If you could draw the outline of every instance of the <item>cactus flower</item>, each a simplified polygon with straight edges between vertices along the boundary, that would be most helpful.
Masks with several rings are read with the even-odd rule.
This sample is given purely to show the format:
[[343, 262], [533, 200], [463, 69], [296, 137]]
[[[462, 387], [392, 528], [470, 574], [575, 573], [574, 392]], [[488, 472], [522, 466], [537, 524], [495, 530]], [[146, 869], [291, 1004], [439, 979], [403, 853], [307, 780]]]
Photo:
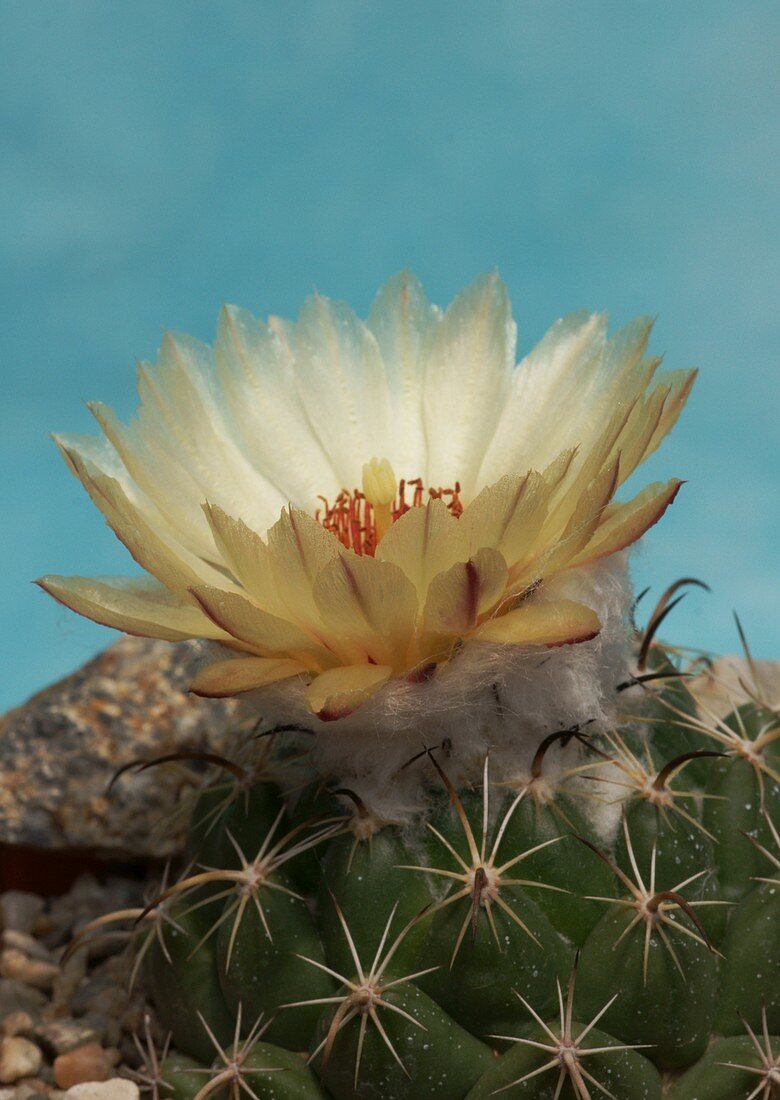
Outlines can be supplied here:
[[306, 302], [296, 323], [272, 317], [265, 323], [232, 306], [222, 310], [214, 349], [187, 337], [165, 334], [157, 365], [138, 366], [139, 413], [127, 426], [104, 404], [90, 404], [103, 436], [56, 438], [70, 467], [148, 578], [113, 579], [48, 576], [37, 582], [63, 604], [100, 623], [134, 634], [173, 640], [202, 637], [223, 647], [192, 685], [203, 696], [231, 696], [294, 677], [302, 679], [309, 710], [328, 720], [349, 714], [390, 681], [426, 682], [464, 646], [520, 647], [535, 652], [595, 638], [600, 629], [600, 608], [562, 595], [561, 578], [590, 569], [635, 542], [663, 514], [681, 486], [679, 479], [649, 485], [628, 501], [615, 502], [617, 489], [669, 433], [691, 388], [694, 371], [657, 372], [660, 360], [646, 354], [651, 321], [640, 319], [608, 338], [605, 316], [576, 313], [557, 321], [536, 347], [516, 365], [516, 331], [505, 286], [494, 273], [475, 280], [444, 312], [429, 303], [416, 279], [404, 272], [383, 286], [365, 324], [345, 305], [317, 296]]

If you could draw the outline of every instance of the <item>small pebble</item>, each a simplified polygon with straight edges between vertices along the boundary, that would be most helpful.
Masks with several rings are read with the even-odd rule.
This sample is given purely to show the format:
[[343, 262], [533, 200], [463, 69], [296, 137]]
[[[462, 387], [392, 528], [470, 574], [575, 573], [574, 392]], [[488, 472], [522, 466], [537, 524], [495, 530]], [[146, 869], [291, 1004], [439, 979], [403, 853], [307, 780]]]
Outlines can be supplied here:
[[54, 1076], [57, 1086], [62, 1089], [69, 1089], [73, 1086], [87, 1082], [103, 1082], [109, 1078], [117, 1059], [117, 1053], [106, 1050], [98, 1043], [91, 1042], [60, 1055], [54, 1060]]
[[67, 1090], [66, 1094], [67, 1100], [139, 1100], [139, 1088], [135, 1083], [126, 1079], [117, 1077], [101, 1082], [90, 1082], [76, 1085]]
[[30, 986], [41, 989], [50, 989], [58, 972], [58, 968], [55, 964], [39, 959], [31, 958], [25, 953], [15, 948], [3, 950], [0, 954], [0, 976], [14, 980], [18, 980]]
[[40, 1049], [30, 1040], [17, 1036], [0, 1038], [0, 1084], [11, 1084], [23, 1078], [34, 1077], [38, 1072], [42, 1065], [43, 1058]]
[[15, 890], [9, 890], [0, 895], [0, 926], [5, 930], [12, 930], [25, 933], [31, 933], [44, 907], [44, 900], [36, 894]]
[[43, 1046], [54, 1056], [60, 1055], [76, 1048], [96, 1041], [102, 1037], [90, 1024], [67, 1017], [50, 1021], [38, 1026], [35, 1033]]
[[0, 1034], [9, 1037], [31, 1033], [35, 1026], [35, 1021], [29, 1013], [21, 1010], [17, 1010], [4, 1017], [0, 1021]]
[[4, 949], [15, 949], [24, 953], [30, 957], [51, 963], [55, 961], [51, 953], [45, 945], [28, 933], [15, 930], [7, 930], [2, 933], [2, 945]]

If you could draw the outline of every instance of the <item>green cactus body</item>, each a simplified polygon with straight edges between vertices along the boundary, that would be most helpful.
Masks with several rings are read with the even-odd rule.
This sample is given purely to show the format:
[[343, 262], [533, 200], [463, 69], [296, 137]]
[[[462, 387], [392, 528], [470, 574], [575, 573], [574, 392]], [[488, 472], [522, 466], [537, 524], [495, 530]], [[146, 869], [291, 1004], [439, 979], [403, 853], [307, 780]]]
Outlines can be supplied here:
[[[287, 891], [291, 889], [280, 874], [262, 890], [258, 907], [248, 902], [240, 916], [223, 921], [217, 934], [217, 959], [221, 986], [227, 1003], [235, 1014], [241, 1004], [248, 1019], [275, 1013], [282, 1003], [305, 997], [325, 997], [333, 992], [333, 984], [327, 974], [308, 965], [299, 955], [324, 964], [325, 956], [312, 916], [305, 902]], [[301, 1007], [279, 1015], [270, 1026], [269, 1038], [293, 1049], [302, 1049], [307, 1045], [308, 1037], [319, 1013], [312, 1007]]]
[[[625, 1100], [661, 1100], [661, 1078], [657, 1069], [638, 1051], [627, 1049], [614, 1038], [595, 1028], [588, 1030], [581, 1054], [571, 1060], [569, 1069], [559, 1053], [555, 1053], [550, 1033], [556, 1024], [552, 1021], [544, 1028], [536, 1024], [519, 1028], [514, 1045], [492, 1065], [468, 1094], [467, 1100], [486, 1100], [505, 1089], [505, 1096], [524, 1098], [528, 1100], [580, 1100], [585, 1095], [610, 1095]], [[574, 1036], [586, 1030], [586, 1025], [573, 1020], [571, 1026]], [[584, 1094], [577, 1084], [578, 1079], [590, 1091]]]
[[[581, 1016], [593, 1016], [614, 992], [618, 974], [620, 995], [601, 1020], [602, 1027], [625, 1043], [649, 1043], [648, 1056], [662, 1068], [674, 1068], [692, 1062], [706, 1047], [712, 1027], [717, 987], [717, 959], [706, 946], [675, 928], [671, 919], [661, 928], [663, 938], [653, 929], [647, 938], [643, 922], [629, 931], [636, 914], [621, 907], [604, 916], [586, 943], [580, 958], [577, 1010]], [[681, 926], [686, 918], [679, 916]]]
[[[404, 866], [413, 863], [414, 855], [397, 827], [386, 826], [362, 838], [347, 834], [332, 841], [323, 860], [322, 875], [317, 907], [317, 921], [327, 961], [335, 969], [345, 973], [352, 967], [352, 961], [332, 899], [336, 899], [347, 921], [359, 953], [364, 956], [373, 956], [379, 945], [389, 911], [398, 900], [397, 919], [405, 924], [433, 902], [431, 889], [423, 875], [409, 873]], [[410, 971], [426, 936], [425, 926], [421, 921], [410, 932], [392, 959], [392, 969], [399, 973]]]
[[780, 1084], [780, 1038], [763, 1033], [758, 1037], [748, 1035], [717, 1040], [700, 1060], [670, 1086], [666, 1100], [768, 1100], [773, 1100]]
[[[460, 1026], [420, 989], [410, 984], [399, 984], [381, 996], [387, 1005], [376, 1010], [382, 1030], [360, 1012], [337, 1031], [327, 1061], [318, 1054], [318, 1063], [323, 1082], [336, 1100], [419, 1100], [422, 1096], [434, 1100], [461, 1100], [492, 1061], [490, 1050]], [[315, 1038], [319, 1047], [332, 1025], [337, 1009], [327, 1012], [322, 1018]]]
[[202, 927], [195, 913], [188, 913], [186, 904], [180, 901], [171, 907], [166, 919], [159, 924], [159, 936], [153, 935], [145, 959], [145, 971], [151, 994], [161, 1018], [172, 1034], [174, 1044], [180, 1052], [201, 1059], [209, 1059], [214, 1052], [201, 1021], [201, 1015], [221, 1041], [228, 1042], [233, 1032], [234, 1022], [221, 989], [214, 940], [202, 940]]
[[[724, 960], [721, 969], [721, 984], [716, 1023], [718, 1031], [725, 1035], [740, 1034], [746, 1022], [755, 1029], [760, 1026], [762, 1011], [766, 1014], [769, 1030], [780, 1034], [780, 881], [760, 883], [734, 908], [723, 947]], [[757, 1003], [755, 989], [761, 989], [761, 996]]]
[[[482, 784], [458, 791], [439, 762], [421, 761], [430, 776], [427, 810], [402, 826], [376, 817], [354, 794], [312, 782], [291, 805], [268, 778], [246, 786], [223, 780], [199, 793], [187, 850], [196, 861], [144, 917], [156, 921], [157, 933], [134, 940], [146, 944], [144, 970], [163, 1027], [171, 1029], [179, 1070], [166, 1095], [192, 1100], [208, 1079], [211, 1092], [233, 1097], [240, 1076], [260, 1100], [428, 1100], [482, 1100], [502, 1089], [509, 1096], [583, 1100], [603, 1092], [623, 1100], [734, 1100], [747, 1095], [764, 1058], [769, 1090], [780, 1072], [759, 1053], [744, 1026], [764, 1040], [780, 1030], [780, 804], [774, 774], [775, 741], [771, 720], [744, 710], [735, 721], [701, 720], [701, 745], [665, 759], [637, 746], [637, 726], [587, 737], [570, 779], [553, 782], [544, 775], [548, 750], [572, 732], [545, 739], [526, 778], [494, 786], [486, 758]], [[609, 832], [589, 808], [622, 802]], [[752, 761], [734, 747], [736, 737], [760, 743], [761, 755]]]

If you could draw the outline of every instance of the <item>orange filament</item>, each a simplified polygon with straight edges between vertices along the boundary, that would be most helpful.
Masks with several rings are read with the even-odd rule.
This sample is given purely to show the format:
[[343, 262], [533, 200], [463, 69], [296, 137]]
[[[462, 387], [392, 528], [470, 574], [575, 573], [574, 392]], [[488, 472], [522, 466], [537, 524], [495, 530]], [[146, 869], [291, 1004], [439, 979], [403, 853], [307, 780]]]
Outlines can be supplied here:
[[[315, 511], [315, 519], [327, 530], [337, 537], [342, 545], [360, 555], [373, 556], [382, 534], [378, 532], [376, 509], [367, 499], [364, 493], [357, 489], [350, 491], [342, 489], [331, 506], [325, 497], [320, 497], [324, 507]], [[400, 479], [397, 493], [390, 508], [391, 520], [393, 523], [413, 507], [422, 507], [426, 502], [426, 491], [421, 478], [411, 480]], [[442, 499], [453, 516], [457, 519], [464, 510], [460, 499], [461, 485], [456, 481], [454, 488], [428, 488], [427, 493], [428, 499]], [[411, 499], [407, 501], [406, 496], [407, 490], [411, 490]]]

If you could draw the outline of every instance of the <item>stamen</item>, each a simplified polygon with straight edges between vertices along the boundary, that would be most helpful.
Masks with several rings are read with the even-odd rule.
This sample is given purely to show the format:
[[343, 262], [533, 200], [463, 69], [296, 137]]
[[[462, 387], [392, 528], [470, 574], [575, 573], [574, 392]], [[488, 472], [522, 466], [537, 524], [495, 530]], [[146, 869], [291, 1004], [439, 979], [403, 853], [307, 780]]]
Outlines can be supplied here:
[[457, 481], [453, 488], [426, 488], [420, 478], [410, 480], [402, 479], [397, 483], [388, 459], [373, 459], [363, 467], [363, 489], [342, 489], [331, 504], [326, 497], [320, 497], [323, 507], [315, 510], [315, 519], [327, 530], [334, 534], [345, 547], [360, 555], [373, 556], [379, 543], [393, 523], [412, 508], [425, 506], [426, 499], [441, 499], [456, 519], [463, 513], [463, 505], [460, 499], [461, 485]]

